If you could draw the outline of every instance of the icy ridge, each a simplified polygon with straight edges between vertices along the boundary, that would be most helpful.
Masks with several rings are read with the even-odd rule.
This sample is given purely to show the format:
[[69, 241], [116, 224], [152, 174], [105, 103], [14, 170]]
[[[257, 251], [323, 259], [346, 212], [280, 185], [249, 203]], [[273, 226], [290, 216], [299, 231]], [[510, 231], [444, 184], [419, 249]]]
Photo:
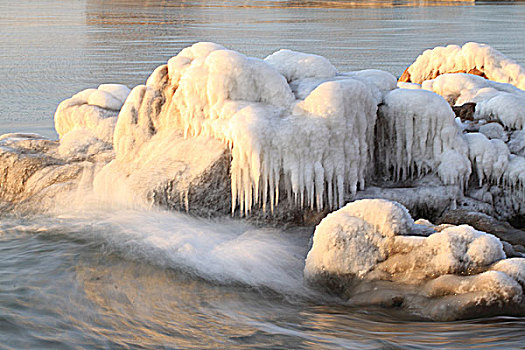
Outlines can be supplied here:
[[479, 43], [469, 42], [460, 47], [457, 45], [449, 45], [445, 47], [438, 47], [424, 51], [408, 69], [411, 82], [420, 84], [426, 80], [432, 79], [440, 74], [460, 72], [468, 72], [474, 69], [482, 73], [490, 80], [498, 82], [511, 84], [521, 89], [525, 89], [525, 69], [513, 60], [508, 58], [498, 51], [488, 45]]

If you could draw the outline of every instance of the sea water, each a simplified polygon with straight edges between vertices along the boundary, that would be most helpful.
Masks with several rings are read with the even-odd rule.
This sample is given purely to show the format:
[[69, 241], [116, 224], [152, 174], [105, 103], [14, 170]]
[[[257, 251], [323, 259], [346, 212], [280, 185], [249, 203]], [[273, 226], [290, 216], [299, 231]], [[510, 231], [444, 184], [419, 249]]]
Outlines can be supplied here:
[[[261, 228], [231, 219], [205, 220], [155, 209], [89, 207], [77, 210], [58, 204], [56, 209], [44, 215], [28, 215], [20, 213], [0, 213], [0, 348], [16, 348], [197, 348], [252, 349], [256, 348], [355, 349], [402, 348], [521, 348], [525, 340], [525, 319], [506, 317], [442, 323], [432, 322], [382, 309], [356, 309], [345, 306], [344, 302], [306, 287], [303, 282], [302, 271], [313, 228]], [[245, 54], [263, 58], [282, 47], [326, 56], [341, 72], [369, 68], [385, 69], [398, 76], [425, 49], [447, 44], [461, 44], [470, 41], [487, 43], [525, 66], [525, 3], [425, 2], [424, 6], [414, 6], [415, 1], [186, 1], [111, 1], [22, 0], [0, 2], [0, 132], [28, 131], [54, 137], [53, 114], [59, 102], [81, 90], [104, 83], [122, 83], [131, 87], [144, 82], [153, 69], [187, 46], [198, 41], [212, 41]]]

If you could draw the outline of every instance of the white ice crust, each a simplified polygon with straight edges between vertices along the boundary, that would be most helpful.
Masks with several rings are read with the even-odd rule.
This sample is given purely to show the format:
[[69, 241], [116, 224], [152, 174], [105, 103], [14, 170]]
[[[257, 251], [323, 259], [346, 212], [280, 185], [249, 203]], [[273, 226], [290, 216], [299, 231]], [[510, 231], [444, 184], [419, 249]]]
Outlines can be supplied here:
[[273, 67], [290, 82], [298, 79], [311, 78], [330, 78], [335, 77], [337, 70], [325, 57], [312, 54], [307, 54], [286, 49], [282, 49], [265, 58], [265, 61]]
[[525, 69], [513, 60], [508, 58], [495, 49], [485, 44], [470, 42], [465, 44], [461, 47], [457, 45], [449, 45], [445, 47], [438, 47], [424, 51], [408, 69], [412, 82], [421, 84], [422, 82], [431, 78], [438, 72], [442, 74], [464, 71], [468, 72], [473, 68], [485, 73], [488, 79], [498, 82], [511, 84], [521, 89], [525, 89]]
[[93, 137], [108, 143], [112, 143], [114, 127], [116, 122], [118, 112], [122, 106], [130, 91], [126, 86], [118, 84], [102, 84], [96, 89], [87, 89], [80, 92], [60, 103], [54, 116], [55, 128], [60, 138], [74, 130], [82, 129], [91, 133]]
[[[400, 295], [412, 295], [404, 301], [405, 307], [414, 309], [434, 305], [431, 310], [420, 310], [425, 316], [435, 319], [453, 319], [473, 305], [477, 305], [481, 311], [485, 306], [498, 305], [502, 307], [508, 303], [521, 303], [523, 299], [523, 288], [525, 277], [525, 258], [506, 259], [501, 240], [491, 234], [479, 231], [467, 225], [436, 227], [426, 221], [426, 228], [435, 231], [427, 237], [408, 235], [412, 231], [416, 231], [412, 218], [400, 204], [383, 200], [360, 200], [352, 203], [328, 215], [316, 228], [311, 249], [306, 258], [304, 274], [307, 281], [338, 289], [342, 286], [347, 289], [342, 293], [354, 301], [352, 289], [360, 282], [395, 281], [398, 285]], [[444, 298], [444, 306], [440, 304], [439, 298]], [[411, 289], [401, 285], [417, 287]], [[457, 306], [451, 309], [448, 304]], [[381, 293], [376, 290], [372, 294]]]

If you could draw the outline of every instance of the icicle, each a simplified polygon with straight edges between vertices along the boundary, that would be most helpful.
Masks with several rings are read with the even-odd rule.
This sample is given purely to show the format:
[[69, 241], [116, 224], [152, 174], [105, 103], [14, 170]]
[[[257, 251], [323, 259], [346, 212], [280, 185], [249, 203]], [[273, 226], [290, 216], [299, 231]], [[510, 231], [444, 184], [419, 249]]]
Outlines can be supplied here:
[[185, 191], [185, 209], [188, 214], [189, 210], [189, 190]]

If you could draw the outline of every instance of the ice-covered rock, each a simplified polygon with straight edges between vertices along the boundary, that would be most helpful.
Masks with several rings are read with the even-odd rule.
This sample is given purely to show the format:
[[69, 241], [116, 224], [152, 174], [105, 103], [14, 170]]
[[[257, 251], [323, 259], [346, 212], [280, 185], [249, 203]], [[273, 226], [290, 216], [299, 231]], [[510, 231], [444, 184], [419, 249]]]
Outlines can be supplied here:
[[265, 58], [265, 62], [272, 66], [290, 82], [295, 80], [307, 78], [330, 78], [335, 77], [337, 70], [325, 57], [317, 55], [298, 52], [286, 49], [282, 49]]
[[146, 141], [135, 154], [133, 159], [124, 161], [118, 158], [114, 159], [97, 174], [94, 180], [94, 189], [99, 199], [123, 205], [133, 204], [148, 207], [152, 205], [159, 205], [180, 211], [187, 211], [203, 217], [226, 215], [230, 212], [230, 193], [229, 168], [230, 156], [229, 149], [220, 142], [204, 136], [200, 136], [187, 139], [177, 130], [167, 130], [153, 136], [150, 140]]
[[500, 122], [506, 129], [515, 130], [522, 130], [525, 125], [525, 96], [517, 96], [516, 94], [506, 93], [500, 93], [490, 98], [479, 102], [476, 106], [475, 118], [477, 119], [494, 120]]
[[504, 129], [501, 124], [497, 123], [486, 123], [488, 124], [481, 125], [479, 129], [479, 132], [483, 134], [489, 139], [498, 139], [505, 142], [509, 139]]
[[[146, 85], [134, 88], [120, 112], [113, 140], [117, 161], [132, 161], [146, 144], [156, 135], [170, 129], [181, 131], [185, 137], [206, 136], [219, 141], [231, 150], [231, 185], [232, 211], [239, 207], [241, 214], [248, 214], [255, 205], [273, 210], [282, 198], [287, 198], [297, 206], [321, 209], [325, 206], [343, 206], [346, 192], [355, 193], [358, 187], [363, 188], [373, 150], [373, 136], [377, 107], [381, 100], [374, 91], [380, 91], [374, 83], [362, 83], [367, 80], [387, 79], [384, 74], [377, 72], [362, 73], [360, 80], [347, 77], [321, 82], [302, 100], [296, 100], [286, 79], [328, 79], [335, 77], [335, 70], [325, 58], [288, 51], [281, 51], [271, 56], [265, 61], [248, 57], [209, 43], [199, 43], [192, 49], [185, 50], [154, 72]], [[286, 78], [274, 66], [286, 74]]]
[[426, 228], [435, 231], [427, 237], [406, 235], [414, 230], [414, 222], [403, 207], [397, 203], [380, 200], [364, 200], [351, 203], [326, 217], [316, 228], [311, 249], [306, 259], [304, 275], [311, 284], [326, 288], [343, 296], [353, 305], [374, 304], [402, 307], [425, 317], [437, 320], [450, 320], [468, 317], [478, 314], [522, 314], [525, 310], [522, 286], [523, 282], [525, 259], [507, 259], [501, 241], [491, 234], [478, 231], [468, 225], [437, 227], [427, 223]]
[[400, 80], [405, 82], [422, 83], [423, 81], [433, 79], [442, 74], [463, 72], [482, 76], [494, 81], [498, 82], [511, 84], [521, 89], [525, 89], [525, 69], [513, 60], [506, 57], [498, 51], [485, 44], [470, 42], [465, 44], [461, 47], [457, 45], [449, 45], [445, 47], [438, 47], [424, 51], [406, 71]]
[[480, 186], [487, 181], [492, 181], [498, 183], [502, 181], [502, 177], [508, 166], [510, 154], [508, 148], [503, 141], [497, 139], [489, 140], [483, 133], [467, 133], [465, 136], [468, 143], [469, 157], [475, 169]]
[[452, 105], [460, 105], [471, 102], [476, 103], [483, 101], [504, 93], [510, 94], [519, 98], [525, 98], [525, 91], [521, 90], [510, 84], [497, 82], [485, 79], [481, 77], [468, 74], [458, 73], [449, 73], [441, 75], [434, 79], [427, 80], [422, 83], [422, 88], [426, 90], [432, 91], [442, 96]]
[[113, 133], [117, 115], [130, 91], [126, 86], [118, 84], [102, 84], [96, 89], [87, 89], [80, 92], [59, 104], [54, 118], [55, 124], [55, 128], [60, 138], [73, 130], [83, 129], [90, 132], [95, 137], [107, 143], [111, 143], [113, 138]]
[[525, 156], [525, 130], [518, 130], [520, 131], [516, 131], [511, 134], [509, 142], [507, 144], [511, 153], [517, 155], [521, 156]]

